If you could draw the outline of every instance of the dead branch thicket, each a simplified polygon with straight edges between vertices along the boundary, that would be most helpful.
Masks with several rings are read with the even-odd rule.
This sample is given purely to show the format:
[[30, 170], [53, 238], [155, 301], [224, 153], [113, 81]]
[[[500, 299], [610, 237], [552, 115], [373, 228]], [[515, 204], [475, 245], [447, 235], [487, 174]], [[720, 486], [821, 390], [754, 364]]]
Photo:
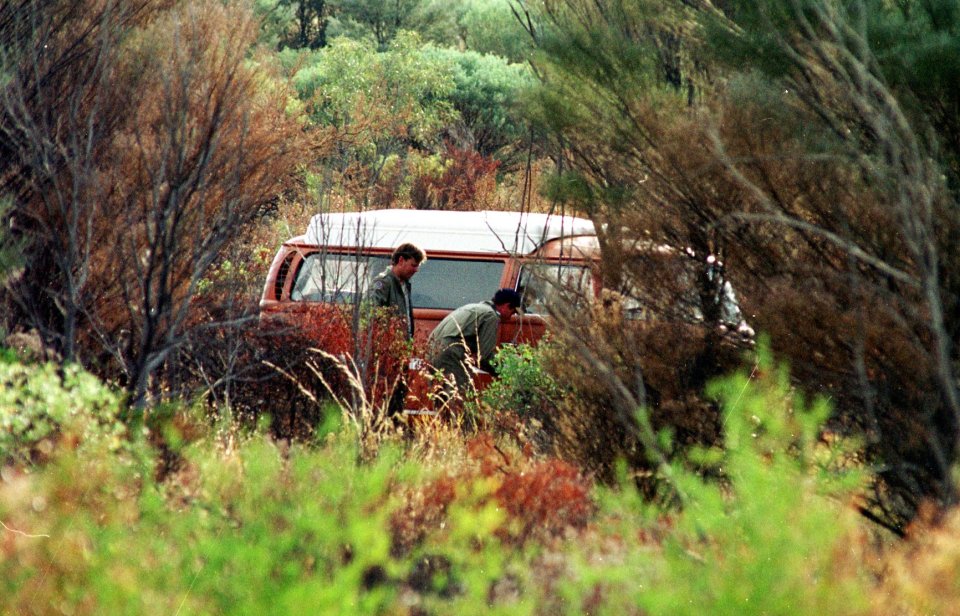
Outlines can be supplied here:
[[[745, 208], [729, 212], [727, 220], [743, 231], [744, 263], [763, 275], [753, 277], [757, 312], [803, 383], [834, 399], [842, 422], [864, 436], [881, 479], [865, 507], [880, 520], [899, 530], [927, 498], [942, 504], [956, 503], [956, 490], [950, 470], [956, 460], [960, 421], [958, 358], [960, 291], [955, 275], [960, 264], [954, 242], [960, 227], [957, 195], [947, 185], [949, 155], [955, 145], [940, 142], [932, 127], [932, 115], [904, 89], [896, 89], [884, 76], [858, 19], [837, 7], [815, 4], [809, 14], [809, 26], [777, 40], [791, 67], [787, 91], [779, 102], [795, 118], [776, 117], [749, 140], [742, 138], [747, 124], [729, 107], [730, 126], [712, 135], [712, 148], [724, 168], [745, 191]], [[799, 121], [818, 126], [831, 142], [814, 158]], [[766, 139], [782, 130], [775, 123], [793, 129], [772, 143]]]
[[[954, 176], [947, 161], [956, 146], [939, 140], [923, 102], [887, 83], [860, 25], [832, 3], [787, 2], [786, 13], [803, 17], [797, 30], [768, 29], [791, 67], [784, 82], [755, 72], [728, 72], [722, 80], [687, 69], [687, 76], [698, 83], [705, 105], [694, 104], [680, 91], [652, 87], [625, 58], [646, 46], [644, 16], [600, 9], [622, 4], [612, 0], [592, 8], [577, 0], [555, 2], [554, 30], [567, 38], [546, 47], [556, 59], [541, 70], [548, 87], [542, 103], [545, 117], [563, 117], [564, 165], [569, 172], [566, 196], [608, 230], [599, 238], [605, 255], [602, 272], [609, 288], [628, 288], [645, 284], [643, 270], [631, 271], [627, 254], [639, 242], [658, 242], [720, 257], [741, 298], [746, 317], [757, 330], [770, 333], [776, 354], [787, 361], [798, 386], [828, 398], [836, 408], [833, 428], [861, 435], [880, 479], [863, 507], [892, 529], [901, 529], [926, 498], [945, 504], [956, 501], [950, 470], [957, 456], [960, 289], [957, 284], [958, 200], [946, 182]], [[639, 341], [622, 345], [631, 353], [600, 352], [583, 344], [600, 321], [580, 317], [570, 322], [572, 343], [565, 352], [581, 366], [568, 377], [588, 392], [599, 375], [610, 375], [614, 388], [632, 392], [631, 405], [644, 399], [642, 387], [654, 364], [668, 359], [681, 374], [693, 365], [666, 352], [697, 345], [695, 338], [662, 330], [661, 349]], [[612, 335], [630, 339], [628, 322], [605, 326]], [[589, 38], [591, 28], [600, 26], [615, 43]]]
[[[547, 18], [552, 22], [541, 43], [549, 58], [538, 67], [545, 86], [540, 96], [540, 121], [561, 131], [562, 151], [558, 196], [595, 221], [603, 257], [599, 274], [608, 293], [589, 311], [569, 313], [558, 306], [551, 313], [557, 323], [557, 346], [547, 366], [557, 380], [577, 392], [551, 421], [560, 435], [556, 441], [563, 453], [602, 477], [611, 478], [618, 458], [625, 459], [652, 494], [669, 484], [669, 459], [692, 445], [716, 445], [720, 431], [719, 408], [702, 394], [705, 383], [742, 365], [748, 347], [727, 337], [716, 304], [708, 300], [723, 283], [719, 262], [713, 280], [704, 278], [709, 256], [725, 262], [729, 247], [711, 225], [727, 208], [738, 202], [742, 192], [730, 179], [713, 186], [703, 177], [717, 164], [694, 159], [699, 118], [683, 94], [658, 88], [645, 71], [671, 68], [640, 57], [650, 51], [648, 36], [671, 32], [649, 21], [649, 12], [614, 1], [595, 4], [566, 0], [550, 4]], [[672, 444], [664, 444], [657, 434], [663, 429], [673, 434]], [[668, 487], [668, 497], [683, 497]]]
[[153, 387], [151, 376], [183, 341], [193, 298], [201, 281], [226, 246], [238, 238], [292, 179], [296, 164], [308, 146], [300, 121], [286, 112], [286, 92], [254, 64], [248, 54], [258, 31], [252, 16], [216, 2], [177, 3], [155, 0], [121, 3], [104, 0], [61, 0], [52, 4], [26, 0], [0, 8], [1, 38], [15, 42], [3, 54], [3, 68], [8, 77], [0, 91], [0, 177], [4, 191], [13, 195], [14, 207], [4, 222], [29, 245], [24, 271], [3, 289], [8, 328], [35, 328], [46, 342], [104, 375], [119, 378], [140, 405]]

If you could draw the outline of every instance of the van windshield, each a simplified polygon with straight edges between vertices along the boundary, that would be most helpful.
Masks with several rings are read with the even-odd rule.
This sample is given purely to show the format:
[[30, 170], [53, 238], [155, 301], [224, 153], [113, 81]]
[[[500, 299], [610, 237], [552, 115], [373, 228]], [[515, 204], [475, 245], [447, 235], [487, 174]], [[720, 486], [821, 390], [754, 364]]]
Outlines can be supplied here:
[[[505, 262], [438, 258], [429, 258], [412, 280], [412, 301], [414, 308], [454, 309], [462, 305], [489, 299], [498, 288]], [[314, 253], [305, 258], [298, 272], [291, 294], [291, 300], [349, 303], [361, 297], [366, 293], [373, 278], [390, 265], [390, 258], [386, 256], [358, 256], [354, 254]]]

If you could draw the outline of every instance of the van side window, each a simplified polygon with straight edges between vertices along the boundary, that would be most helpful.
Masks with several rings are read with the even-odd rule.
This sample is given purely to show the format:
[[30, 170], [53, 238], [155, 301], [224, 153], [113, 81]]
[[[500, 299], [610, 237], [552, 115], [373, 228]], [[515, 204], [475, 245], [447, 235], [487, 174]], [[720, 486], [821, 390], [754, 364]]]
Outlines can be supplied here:
[[381, 256], [361, 256], [330, 253], [314, 253], [305, 258], [298, 272], [291, 294], [291, 299], [295, 301], [314, 301], [344, 303], [349, 303], [366, 292], [372, 278], [390, 263], [389, 257]]
[[[412, 305], [416, 308], [454, 309], [462, 305], [489, 299], [499, 286], [504, 267], [504, 261], [483, 261], [429, 257], [412, 280]], [[314, 253], [305, 258], [298, 272], [291, 294], [291, 299], [295, 301], [310, 301], [348, 303], [365, 294], [372, 279], [390, 264], [390, 258], [386, 256], [362, 256], [332, 253]]]
[[580, 305], [593, 297], [593, 280], [591, 270], [585, 265], [537, 263], [526, 264], [520, 269], [519, 290], [523, 296], [525, 313], [543, 315], [547, 314], [547, 307], [554, 302], [561, 301], [575, 306]]
[[504, 268], [504, 261], [486, 261], [440, 258], [433, 258], [428, 255], [428, 259], [412, 280], [412, 304], [416, 308], [454, 309], [465, 304], [479, 302], [490, 299], [499, 286]]

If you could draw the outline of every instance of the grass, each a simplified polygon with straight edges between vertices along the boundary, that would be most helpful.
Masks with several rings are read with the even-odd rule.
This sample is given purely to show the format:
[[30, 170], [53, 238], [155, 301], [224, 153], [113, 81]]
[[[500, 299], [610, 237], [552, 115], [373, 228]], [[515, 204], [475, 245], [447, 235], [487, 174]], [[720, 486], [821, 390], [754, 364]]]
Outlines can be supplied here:
[[[882, 536], [856, 513], [854, 505], [866, 472], [837, 463], [854, 444], [819, 439], [819, 426], [830, 411], [823, 401], [803, 402], [792, 394], [784, 371], [767, 364], [756, 379], [736, 374], [716, 384], [713, 392], [724, 404], [725, 446], [695, 453], [698, 468], [713, 467], [708, 481], [678, 462], [669, 479], [682, 507], [645, 502], [625, 471], [616, 485], [599, 485], [564, 460], [534, 456], [509, 439], [433, 426], [408, 439], [383, 441], [374, 459], [364, 459], [348, 426], [306, 443], [275, 441], [265, 429], [242, 431], [232, 424], [207, 425], [187, 406], [167, 412], [168, 420], [127, 435], [117, 419], [123, 403], [106, 387], [73, 374], [7, 362], [18, 377], [6, 377], [0, 396], [4, 421], [23, 414], [28, 400], [75, 401], [67, 422], [52, 403], [47, 432], [30, 446], [25, 437], [3, 441], [4, 464], [0, 493], [0, 589], [5, 613], [18, 614], [500, 614], [952, 614], [960, 603], [960, 554], [955, 513], [917, 527], [913, 538], [898, 542]], [[43, 457], [29, 452], [45, 441]]]

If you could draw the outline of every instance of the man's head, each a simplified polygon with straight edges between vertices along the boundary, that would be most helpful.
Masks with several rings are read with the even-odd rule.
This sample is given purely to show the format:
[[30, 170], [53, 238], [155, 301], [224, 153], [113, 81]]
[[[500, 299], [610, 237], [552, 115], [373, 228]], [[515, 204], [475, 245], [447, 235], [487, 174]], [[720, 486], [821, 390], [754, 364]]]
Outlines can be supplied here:
[[522, 313], [521, 306], [522, 303], [520, 294], [512, 288], [502, 288], [495, 293], [492, 299], [492, 303], [502, 319], [508, 319], [511, 315]]
[[392, 262], [392, 270], [395, 276], [403, 281], [407, 281], [417, 273], [421, 264], [427, 259], [424, 251], [412, 243], [404, 243], [397, 247], [394, 251], [391, 258]]

